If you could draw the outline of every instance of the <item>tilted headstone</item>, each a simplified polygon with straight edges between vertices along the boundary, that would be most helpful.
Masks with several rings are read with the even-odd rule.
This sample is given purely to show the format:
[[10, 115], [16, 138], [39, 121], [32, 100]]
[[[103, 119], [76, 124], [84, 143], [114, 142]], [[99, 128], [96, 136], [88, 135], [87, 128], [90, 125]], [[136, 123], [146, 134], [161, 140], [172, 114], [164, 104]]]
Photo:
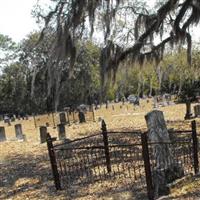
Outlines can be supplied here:
[[19, 140], [24, 140], [24, 136], [22, 130], [22, 125], [20, 124], [16, 124], [15, 126], [15, 130], [16, 138]]
[[194, 107], [194, 111], [195, 117], [200, 117], [200, 105], [195, 105]]
[[47, 127], [43, 126], [40, 126], [39, 130], [40, 132], [40, 143], [42, 143], [46, 142], [47, 134]]
[[5, 128], [4, 127], [0, 127], [0, 142], [6, 141]]
[[161, 111], [155, 110], [153, 111], [148, 113], [145, 117], [148, 129], [148, 136], [149, 142], [153, 143], [151, 146], [153, 150], [153, 160], [155, 160], [155, 167], [152, 172], [154, 186], [155, 188], [155, 197], [159, 197], [158, 196], [167, 194], [169, 191], [169, 187], [168, 189], [167, 184], [172, 182], [178, 178], [181, 178], [184, 174], [183, 167], [182, 169], [181, 163], [179, 163], [174, 159], [172, 154], [173, 150], [171, 145], [168, 144], [172, 142], [171, 141], [170, 138], [164, 118], [163, 112]]
[[66, 138], [65, 125], [63, 124], [58, 124], [57, 126], [58, 132], [58, 136], [59, 140], [65, 140]]
[[61, 125], [62, 124], [66, 124], [67, 122], [66, 117], [64, 112], [63, 112], [59, 114], [60, 120]]

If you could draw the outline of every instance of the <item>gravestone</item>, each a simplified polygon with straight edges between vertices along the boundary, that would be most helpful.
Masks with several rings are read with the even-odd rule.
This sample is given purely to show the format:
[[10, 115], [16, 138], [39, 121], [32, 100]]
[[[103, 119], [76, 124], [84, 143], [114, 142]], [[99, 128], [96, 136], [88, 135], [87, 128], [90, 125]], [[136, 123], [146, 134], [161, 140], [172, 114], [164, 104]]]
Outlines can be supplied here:
[[195, 105], [194, 107], [194, 111], [195, 117], [200, 117], [200, 105]]
[[184, 118], [185, 120], [190, 119], [191, 119], [192, 115], [191, 108], [191, 102], [189, 98], [186, 100], [186, 113]]
[[46, 142], [47, 134], [47, 127], [43, 126], [40, 126], [39, 130], [40, 132], [40, 143], [42, 143]]
[[60, 122], [62, 124], [66, 124], [67, 123], [65, 113], [63, 112], [59, 114]]
[[7, 123], [9, 127], [10, 125], [11, 127], [10, 118], [8, 116], [5, 116], [4, 119], [4, 123]]
[[58, 136], [59, 140], [65, 140], [66, 139], [66, 135], [65, 128], [64, 124], [58, 124], [57, 126], [58, 132]]
[[153, 150], [153, 160], [155, 160], [155, 167], [152, 172], [153, 182], [155, 194], [154, 194], [156, 198], [159, 196], [168, 194], [169, 193], [169, 189], [166, 185], [183, 176], [184, 176], [184, 172], [181, 163], [177, 163], [173, 157], [172, 153], [173, 151], [173, 147], [168, 144], [172, 142], [171, 141], [170, 138], [164, 118], [163, 112], [161, 111], [155, 110], [153, 111], [148, 113], [145, 117], [148, 129], [148, 136], [149, 142], [154, 143], [151, 146]]
[[85, 115], [83, 111], [79, 111], [78, 115], [79, 119], [79, 122], [82, 123], [86, 122], [85, 117]]
[[24, 140], [24, 136], [22, 130], [22, 125], [20, 124], [16, 124], [15, 127], [15, 134], [17, 139], [20, 140]]
[[5, 128], [4, 127], [0, 127], [0, 142], [6, 141]]

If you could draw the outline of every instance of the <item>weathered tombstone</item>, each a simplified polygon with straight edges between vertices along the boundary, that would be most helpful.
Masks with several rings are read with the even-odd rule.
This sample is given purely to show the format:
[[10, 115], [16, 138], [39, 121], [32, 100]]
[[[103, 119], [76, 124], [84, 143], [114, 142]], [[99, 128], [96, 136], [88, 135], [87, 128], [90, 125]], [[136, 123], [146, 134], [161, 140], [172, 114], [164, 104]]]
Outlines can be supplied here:
[[66, 135], [65, 128], [64, 124], [59, 124], [57, 125], [58, 131], [58, 136], [59, 140], [65, 140], [66, 139]]
[[15, 127], [15, 134], [17, 139], [20, 140], [24, 140], [24, 136], [22, 130], [22, 125], [20, 124], [16, 124]]
[[200, 105], [195, 105], [194, 108], [195, 117], [200, 117]]
[[153, 148], [153, 158], [155, 161], [155, 167], [152, 172], [153, 180], [153, 181], [155, 192], [154, 196], [157, 198], [159, 196], [168, 194], [169, 190], [167, 186], [167, 184], [172, 182], [178, 178], [181, 178], [184, 174], [183, 167], [182, 169], [181, 163], [177, 163], [173, 157], [172, 154], [173, 151], [172, 146], [169, 145], [171, 142], [162, 111], [155, 110], [153, 111], [148, 113], [145, 117], [148, 129], [148, 136], [149, 142], [153, 143], [151, 147]]
[[59, 114], [60, 120], [61, 125], [62, 124], [66, 124], [67, 123], [65, 113], [63, 112]]
[[39, 130], [40, 132], [40, 143], [42, 143], [46, 142], [47, 134], [47, 127], [43, 126], [40, 126]]
[[4, 123], [7, 123], [9, 127], [10, 125], [11, 127], [10, 118], [8, 116], [5, 116], [4, 119]]
[[86, 122], [85, 117], [85, 115], [83, 111], [79, 111], [78, 115], [79, 119], [79, 122], [82, 123]]
[[5, 128], [4, 127], [0, 127], [0, 142], [6, 141]]
[[168, 105], [166, 95], [163, 95], [162, 98], [162, 106], [164, 107]]

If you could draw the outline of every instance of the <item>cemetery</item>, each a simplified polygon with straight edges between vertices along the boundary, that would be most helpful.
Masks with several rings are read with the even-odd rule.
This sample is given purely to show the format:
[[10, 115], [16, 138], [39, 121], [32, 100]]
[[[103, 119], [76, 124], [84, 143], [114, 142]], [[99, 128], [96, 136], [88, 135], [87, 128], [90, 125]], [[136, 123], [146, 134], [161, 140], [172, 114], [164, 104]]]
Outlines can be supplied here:
[[[35, 127], [34, 121], [34, 117], [29, 116], [28, 120], [16, 120], [9, 125], [1, 121], [0, 143], [1, 151], [1, 166], [3, 169], [0, 173], [2, 187], [1, 199], [7, 199], [11, 194], [16, 198], [38, 198], [38, 196], [48, 200], [50, 194], [53, 198], [62, 199], [65, 195], [72, 199], [76, 198], [81, 199], [100, 199], [103, 197], [108, 198], [113, 195], [122, 198], [124, 194], [128, 200], [130, 195], [132, 199], [151, 199], [154, 191], [154, 195], [165, 194], [169, 193], [169, 189], [160, 170], [162, 167], [158, 163], [175, 169], [169, 171], [165, 166], [164, 168], [173, 181], [184, 177], [193, 176], [199, 172], [199, 160], [198, 141], [200, 125], [200, 119], [195, 116], [195, 108], [199, 103], [192, 104], [194, 118], [190, 120], [184, 120], [185, 110], [185, 104], [173, 104], [153, 109], [154, 105], [154, 100], [150, 98], [148, 104], [145, 98], [144, 100], [140, 100], [140, 106], [134, 107], [128, 102], [110, 103], [107, 107], [104, 103], [100, 109], [94, 111], [95, 121], [86, 121], [84, 124], [79, 122], [70, 124], [66, 123], [61, 123], [63, 119], [63, 113], [67, 116], [66, 112], [61, 112], [61, 119], [55, 117], [56, 129], [53, 125]], [[164, 120], [162, 125], [168, 129], [155, 129], [164, 131], [166, 135], [162, 142], [154, 134], [154, 130], [151, 124], [159, 122], [151, 122], [154, 113], [160, 119]], [[168, 155], [169, 158], [163, 155], [158, 155], [158, 159], [154, 157], [154, 148], [163, 149], [162, 153]], [[41, 121], [47, 119], [46, 115], [40, 115]], [[147, 138], [147, 130], [153, 135]], [[158, 172], [160, 180], [155, 179]], [[100, 187], [102, 194], [97, 193]], [[54, 115], [59, 117], [59, 113], [54, 113]], [[158, 185], [163, 184], [160, 189]], [[117, 190], [121, 190], [119, 195]], [[30, 191], [35, 191], [33, 195]], [[156, 145], [157, 141], [160, 147]], [[15, 151], [12, 156], [13, 149]], [[162, 160], [166, 157], [166, 161]], [[87, 192], [84, 188], [88, 188]]]

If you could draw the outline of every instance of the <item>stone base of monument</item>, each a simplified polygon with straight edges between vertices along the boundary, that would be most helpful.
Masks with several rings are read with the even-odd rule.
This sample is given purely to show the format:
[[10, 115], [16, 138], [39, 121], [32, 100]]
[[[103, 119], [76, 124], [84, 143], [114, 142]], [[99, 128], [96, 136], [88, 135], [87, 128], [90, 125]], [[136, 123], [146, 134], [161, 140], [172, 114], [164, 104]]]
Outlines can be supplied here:
[[170, 192], [169, 184], [180, 178], [184, 177], [184, 172], [183, 168], [180, 164], [176, 163], [178, 164], [173, 164], [169, 166], [165, 169], [156, 169], [152, 171], [153, 182], [154, 188], [154, 196], [157, 198], [164, 195], [168, 195]]

